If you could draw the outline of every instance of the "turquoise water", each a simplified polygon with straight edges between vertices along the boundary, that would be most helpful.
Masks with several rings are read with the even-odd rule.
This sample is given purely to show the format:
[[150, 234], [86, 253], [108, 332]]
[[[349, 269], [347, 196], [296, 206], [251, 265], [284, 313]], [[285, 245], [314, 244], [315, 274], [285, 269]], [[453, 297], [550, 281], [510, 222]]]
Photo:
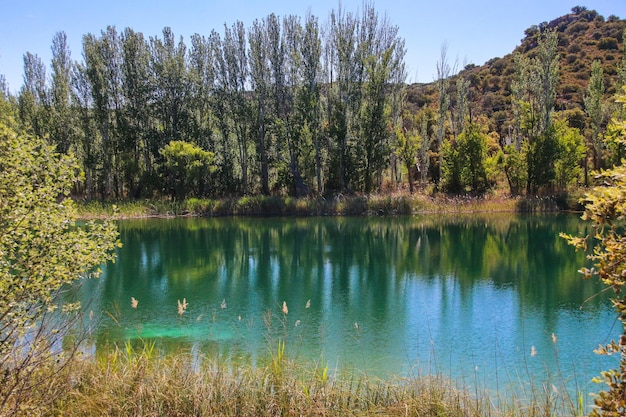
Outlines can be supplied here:
[[[559, 232], [582, 233], [586, 226], [575, 215], [521, 216], [509, 215], [482, 216], [416, 216], [412, 217], [155, 219], [120, 221], [122, 247], [116, 263], [105, 266], [102, 278], [84, 283], [79, 294], [92, 313], [91, 349], [102, 350], [116, 343], [154, 341], [161, 351], [189, 350], [217, 356], [223, 360], [254, 364], [276, 348], [279, 340], [286, 342], [288, 356], [295, 360], [320, 362], [336, 372], [353, 371], [379, 376], [412, 375], [439, 372], [463, 382], [497, 389], [539, 380], [559, 387], [563, 382], [574, 391], [598, 390], [589, 380], [617, 362], [594, 354], [592, 350], [619, 332], [607, 296], [595, 296], [603, 287], [592, 281], [584, 281], [576, 271], [585, 263], [584, 254], [577, 253], [558, 236]], [[185, 299], [188, 308], [179, 315], [178, 303]], [[138, 301], [136, 309], [131, 306], [131, 296]]]

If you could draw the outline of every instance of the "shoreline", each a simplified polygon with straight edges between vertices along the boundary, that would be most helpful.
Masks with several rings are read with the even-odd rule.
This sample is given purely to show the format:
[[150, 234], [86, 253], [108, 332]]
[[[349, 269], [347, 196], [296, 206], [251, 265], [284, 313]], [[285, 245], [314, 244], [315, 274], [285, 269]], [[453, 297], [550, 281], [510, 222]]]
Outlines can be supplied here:
[[76, 199], [77, 218], [83, 220], [106, 219], [170, 218], [175, 217], [213, 217], [258, 216], [264, 217], [287, 216], [305, 217], [316, 216], [376, 216], [399, 215], [434, 214], [512, 213], [582, 212], [578, 196], [548, 196], [526, 197], [496, 196], [451, 196], [447, 195], [429, 196], [422, 194], [390, 194], [382, 195], [339, 195], [331, 198], [317, 197], [298, 198], [277, 196], [248, 196], [218, 199], [204, 199], [192, 198], [180, 201], [161, 199], [106, 201], [95, 200], [89, 201]]

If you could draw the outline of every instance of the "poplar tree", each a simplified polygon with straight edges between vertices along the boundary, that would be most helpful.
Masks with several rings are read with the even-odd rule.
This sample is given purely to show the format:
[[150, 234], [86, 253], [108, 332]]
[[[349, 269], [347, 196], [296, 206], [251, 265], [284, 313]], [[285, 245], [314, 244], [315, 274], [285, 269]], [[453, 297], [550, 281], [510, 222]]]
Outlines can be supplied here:
[[443, 170], [443, 157], [442, 148], [445, 132], [445, 123], [446, 117], [450, 104], [449, 93], [448, 95], [449, 85], [450, 67], [447, 60], [447, 44], [444, 43], [441, 48], [440, 53], [440, 58], [437, 64], [437, 75], [436, 86], [438, 94], [437, 119], [436, 137], [439, 166], [439, 173], [438, 182], [441, 181]]
[[[417, 133], [415, 127], [408, 129], [397, 125], [395, 134], [397, 141], [395, 148], [395, 152], [396, 154], [404, 165], [407, 172], [407, 176], [410, 194], [413, 194], [414, 190], [414, 185], [412, 173], [416, 164], [417, 155], [420, 148], [420, 137]], [[407, 118], [412, 116], [407, 114]]]
[[602, 169], [602, 157], [603, 143], [600, 132], [605, 116], [605, 111], [602, 100], [605, 92], [604, 77], [603, 69], [599, 60], [593, 60], [589, 82], [586, 93], [584, 97], [585, 112], [589, 118], [591, 126], [591, 132], [589, 148], [592, 150], [592, 156], [593, 166], [596, 171]]
[[155, 112], [158, 119], [160, 138], [158, 145], [159, 150], [172, 140], [189, 140], [187, 119], [188, 119], [187, 109], [189, 97], [186, 60], [187, 56], [186, 52], [187, 48], [183, 41], [182, 37], [177, 41], [170, 27], [165, 27], [162, 32], [163, 40], [156, 37], [150, 37], [151, 55], [150, 63], [154, 79], [155, 87], [153, 95]]
[[213, 139], [213, 131], [215, 126], [215, 120], [212, 114], [212, 108], [214, 99], [215, 77], [216, 77], [212, 52], [212, 46], [210, 39], [195, 33], [191, 38], [191, 47], [189, 51], [188, 60], [189, 116], [188, 122], [189, 124], [188, 130], [191, 138], [195, 144], [206, 150], [215, 152], [215, 145]]
[[251, 108], [246, 96], [246, 84], [248, 80], [249, 72], [247, 53], [246, 31], [242, 21], [237, 21], [231, 27], [225, 26], [224, 39], [222, 46], [227, 80], [227, 100], [229, 108], [229, 115], [236, 139], [241, 177], [240, 183], [242, 192], [247, 194], [249, 187], [249, 149], [251, 124], [250, 120]]
[[81, 161], [83, 170], [85, 173], [85, 181], [83, 189], [88, 199], [92, 199], [95, 194], [95, 183], [98, 179], [96, 174], [98, 165], [101, 158], [99, 155], [102, 149], [93, 110], [94, 104], [92, 89], [85, 64], [76, 61], [73, 67], [71, 82], [72, 84], [72, 99], [77, 115], [78, 130], [75, 150], [77, 158]]
[[420, 138], [418, 157], [418, 168], [420, 175], [422, 186], [426, 183], [428, 176], [430, 165], [431, 136], [429, 133], [430, 111], [424, 111], [422, 114], [419, 129], [419, 140]]
[[364, 192], [371, 193], [373, 186], [373, 175], [381, 172], [387, 162], [384, 158], [390, 153], [385, 142], [388, 136], [389, 116], [388, 100], [385, 90], [390, 74], [390, 65], [393, 52], [393, 47], [382, 52], [381, 56], [373, 55], [369, 57], [366, 63], [366, 72], [368, 79], [364, 89], [364, 102], [361, 114], [361, 130], [364, 141], [365, 155], [365, 183]]
[[73, 117], [71, 109], [71, 75], [72, 67], [71, 54], [67, 42], [67, 35], [63, 32], [59, 32], [55, 34], [52, 43], [52, 77], [51, 90], [50, 94], [51, 98], [51, 127], [50, 137], [53, 143], [55, 143], [59, 152], [63, 153], [67, 153], [73, 145], [74, 137], [74, 126]]
[[330, 88], [328, 92], [328, 131], [331, 142], [331, 155], [329, 178], [332, 188], [344, 191], [349, 188], [350, 157], [348, 139], [348, 134], [354, 107], [353, 101], [357, 94], [355, 90], [357, 78], [356, 49], [357, 40], [355, 35], [358, 29], [358, 21], [353, 14], [344, 11], [340, 5], [337, 11], [333, 10], [330, 16], [330, 24], [325, 44], [327, 55], [327, 82]]
[[212, 90], [212, 94], [214, 98], [211, 102], [211, 110], [214, 115], [216, 122], [216, 128], [220, 137], [220, 141], [216, 155], [217, 172], [219, 192], [225, 193], [237, 190], [239, 186], [235, 178], [233, 148], [231, 134], [233, 129], [230, 114], [231, 107], [229, 92], [229, 81], [228, 68], [226, 64], [222, 38], [219, 33], [213, 30], [208, 38], [208, 42], [211, 53], [215, 75], [214, 84]]
[[360, 27], [360, 41], [358, 47], [360, 63], [363, 67], [360, 76], [361, 80], [359, 126], [360, 149], [364, 150], [363, 158], [364, 162], [364, 192], [369, 193], [373, 188], [374, 177], [378, 178], [379, 188], [382, 184], [381, 177], [383, 169], [388, 166], [391, 147], [389, 141], [391, 135], [392, 115], [392, 92], [395, 88], [393, 82], [401, 84], [404, 80], [403, 60], [404, 56], [404, 42], [398, 38], [399, 27], [390, 24], [386, 17], [380, 18], [373, 6], [366, 4]]
[[258, 131], [256, 139], [257, 153], [260, 157], [261, 191], [264, 195], [269, 195], [269, 170], [268, 155], [266, 143], [266, 128], [268, 92], [270, 81], [270, 72], [268, 56], [267, 22], [263, 21], [255, 20], [251, 29], [248, 33], [250, 51], [249, 52], [251, 83], [253, 88], [256, 101], [256, 120]]
[[301, 86], [299, 90], [297, 110], [300, 112], [301, 128], [307, 130], [313, 139], [315, 151], [315, 173], [317, 193], [321, 194], [323, 190], [323, 181], [322, 177], [323, 165], [323, 148], [322, 134], [320, 126], [320, 99], [320, 87], [319, 82], [322, 75], [321, 61], [322, 47], [318, 19], [310, 14], [307, 14], [302, 35], [301, 48]]
[[29, 127], [34, 135], [41, 138], [46, 136], [49, 132], [50, 124], [49, 117], [49, 97], [46, 82], [46, 71], [45, 66], [40, 57], [29, 52], [23, 56], [24, 66], [23, 85], [20, 90], [18, 97], [19, 115], [24, 124]]
[[291, 194], [297, 197], [306, 196], [309, 192], [309, 187], [303, 177], [303, 159], [308, 155], [311, 143], [310, 132], [302, 124], [302, 119], [298, 120], [296, 104], [297, 95], [300, 91], [302, 83], [301, 72], [304, 57], [301, 50], [303, 42], [303, 30], [298, 16], [290, 15], [283, 19], [283, 30], [282, 41], [284, 45], [285, 61], [285, 101], [286, 111], [284, 117], [285, 129], [290, 173], [289, 186]]
[[154, 188], [154, 161], [156, 152], [153, 132], [152, 97], [154, 89], [150, 72], [150, 56], [149, 45], [142, 35], [127, 27], [122, 34], [121, 39], [122, 65], [122, 92], [125, 103], [121, 119], [122, 141], [122, 150], [123, 176], [131, 196], [136, 198], [143, 194], [149, 196]]
[[[516, 147], [510, 150], [514, 153], [521, 153], [522, 158], [512, 157], [516, 161], [524, 160], [526, 171], [526, 191], [529, 195], [534, 193], [542, 186], [550, 184], [555, 178], [554, 163], [558, 155], [558, 145], [556, 137], [556, 132], [552, 125], [552, 115], [554, 110], [559, 71], [557, 50], [558, 36], [555, 31], [545, 30], [538, 39], [537, 57], [530, 58], [517, 54], [515, 58], [517, 77], [511, 88], [515, 97], [514, 108], [517, 123], [516, 136]], [[518, 171], [518, 167], [511, 167], [510, 171]]]

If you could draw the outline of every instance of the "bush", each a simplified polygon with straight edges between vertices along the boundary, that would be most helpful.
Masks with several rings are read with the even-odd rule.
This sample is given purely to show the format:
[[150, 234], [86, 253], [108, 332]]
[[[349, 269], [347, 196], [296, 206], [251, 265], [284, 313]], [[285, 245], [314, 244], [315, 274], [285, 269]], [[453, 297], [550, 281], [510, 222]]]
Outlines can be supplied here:
[[576, 34], [587, 30], [589, 26], [590, 25], [586, 22], [576, 22], [576, 23], [569, 25], [565, 31], [565, 33], [570, 34]]
[[599, 41], [597, 45], [598, 49], [603, 50], [617, 50], [618, 48], [618, 44], [617, 39], [610, 37], [612, 38], [606, 37], [602, 37]]
[[[618, 368], [602, 372], [602, 376], [596, 380], [606, 382], [607, 389], [597, 396], [595, 402], [598, 409], [592, 411], [591, 416], [622, 416], [626, 414], [626, 290], [626, 240], [624, 236], [623, 225], [626, 218], [626, 163], [598, 175], [600, 184], [584, 197], [585, 207], [583, 219], [592, 222], [592, 231], [586, 236], [561, 235], [578, 249], [587, 251], [588, 245], [593, 245], [593, 253], [588, 256], [594, 263], [594, 267], [589, 269], [584, 267], [579, 270], [585, 278], [598, 277], [606, 286], [614, 291], [612, 303], [618, 319], [621, 323], [621, 334], [618, 340], [613, 340], [605, 346], [600, 346], [595, 352], [605, 355], [618, 355], [620, 360]], [[614, 120], [609, 128], [619, 136], [619, 140], [626, 140], [626, 121]], [[622, 95], [618, 101], [626, 104], [626, 95]]]
[[205, 151], [193, 144], [182, 141], [172, 141], [159, 151], [164, 159], [162, 170], [162, 175], [167, 188], [167, 192], [174, 198], [181, 200], [187, 196], [192, 194], [199, 195], [203, 194], [205, 188], [210, 174], [215, 171], [214, 156], [212, 152]]
[[[42, 140], [20, 133], [9, 112], [9, 105], [0, 97], [0, 415], [12, 415], [22, 408], [26, 399], [38, 393], [37, 406], [43, 406], [59, 394], [54, 382], [57, 372], [69, 363], [80, 341], [79, 337], [65, 337], [75, 329], [71, 326], [80, 319], [79, 304], [62, 303], [63, 286], [73, 283], [82, 277], [99, 275], [98, 266], [112, 259], [117, 237], [116, 225], [108, 222], [90, 223], [85, 227], [75, 228], [76, 209], [68, 194], [80, 177], [76, 163], [71, 157], [58, 155], [53, 147]], [[31, 414], [40, 414], [35, 410], [31, 410]]]

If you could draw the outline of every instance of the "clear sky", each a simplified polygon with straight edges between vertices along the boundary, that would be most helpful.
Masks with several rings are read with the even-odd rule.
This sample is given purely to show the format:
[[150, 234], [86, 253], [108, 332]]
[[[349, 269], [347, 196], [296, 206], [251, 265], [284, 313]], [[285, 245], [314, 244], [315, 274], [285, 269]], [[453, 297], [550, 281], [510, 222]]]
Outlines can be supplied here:
[[[16, 92], [23, 83], [23, 53], [28, 52], [37, 54], [49, 68], [51, 55], [50, 48], [54, 34], [59, 31], [66, 32], [73, 60], [82, 60], [81, 38], [86, 33], [98, 34], [109, 25], [115, 25], [120, 32], [127, 26], [148, 36], [161, 36], [162, 27], [170, 26], [177, 37], [184, 36], [186, 45], [190, 45], [189, 36], [195, 33], [208, 35], [213, 28], [222, 34], [224, 22], [229, 25], [240, 19], [248, 28], [256, 18], [262, 18], [272, 13], [282, 16], [293, 14], [303, 17], [309, 12], [318, 17], [322, 25], [326, 22], [330, 11], [338, 8], [338, 0], [111, 0], [0, 0], [0, 74], [4, 74], [12, 92]], [[386, 14], [392, 24], [399, 26], [401, 35], [406, 41], [407, 51], [406, 62], [409, 73], [408, 82], [430, 82], [436, 78], [436, 64], [439, 59], [442, 45], [446, 42], [448, 60], [459, 68], [468, 63], [479, 65], [494, 57], [500, 57], [512, 51], [521, 42], [526, 28], [568, 13], [573, 6], [580, 5], [595, 10], [606, 18], [612, 14], [626, 19], [626, 0], [589, 0], [583, 1], [569, 0], [407, 0], [384, 1], [371, 1], [380, 15]], [[342, 9], [357, 12], [363, 9], [363, 0], [341, 0]]]

